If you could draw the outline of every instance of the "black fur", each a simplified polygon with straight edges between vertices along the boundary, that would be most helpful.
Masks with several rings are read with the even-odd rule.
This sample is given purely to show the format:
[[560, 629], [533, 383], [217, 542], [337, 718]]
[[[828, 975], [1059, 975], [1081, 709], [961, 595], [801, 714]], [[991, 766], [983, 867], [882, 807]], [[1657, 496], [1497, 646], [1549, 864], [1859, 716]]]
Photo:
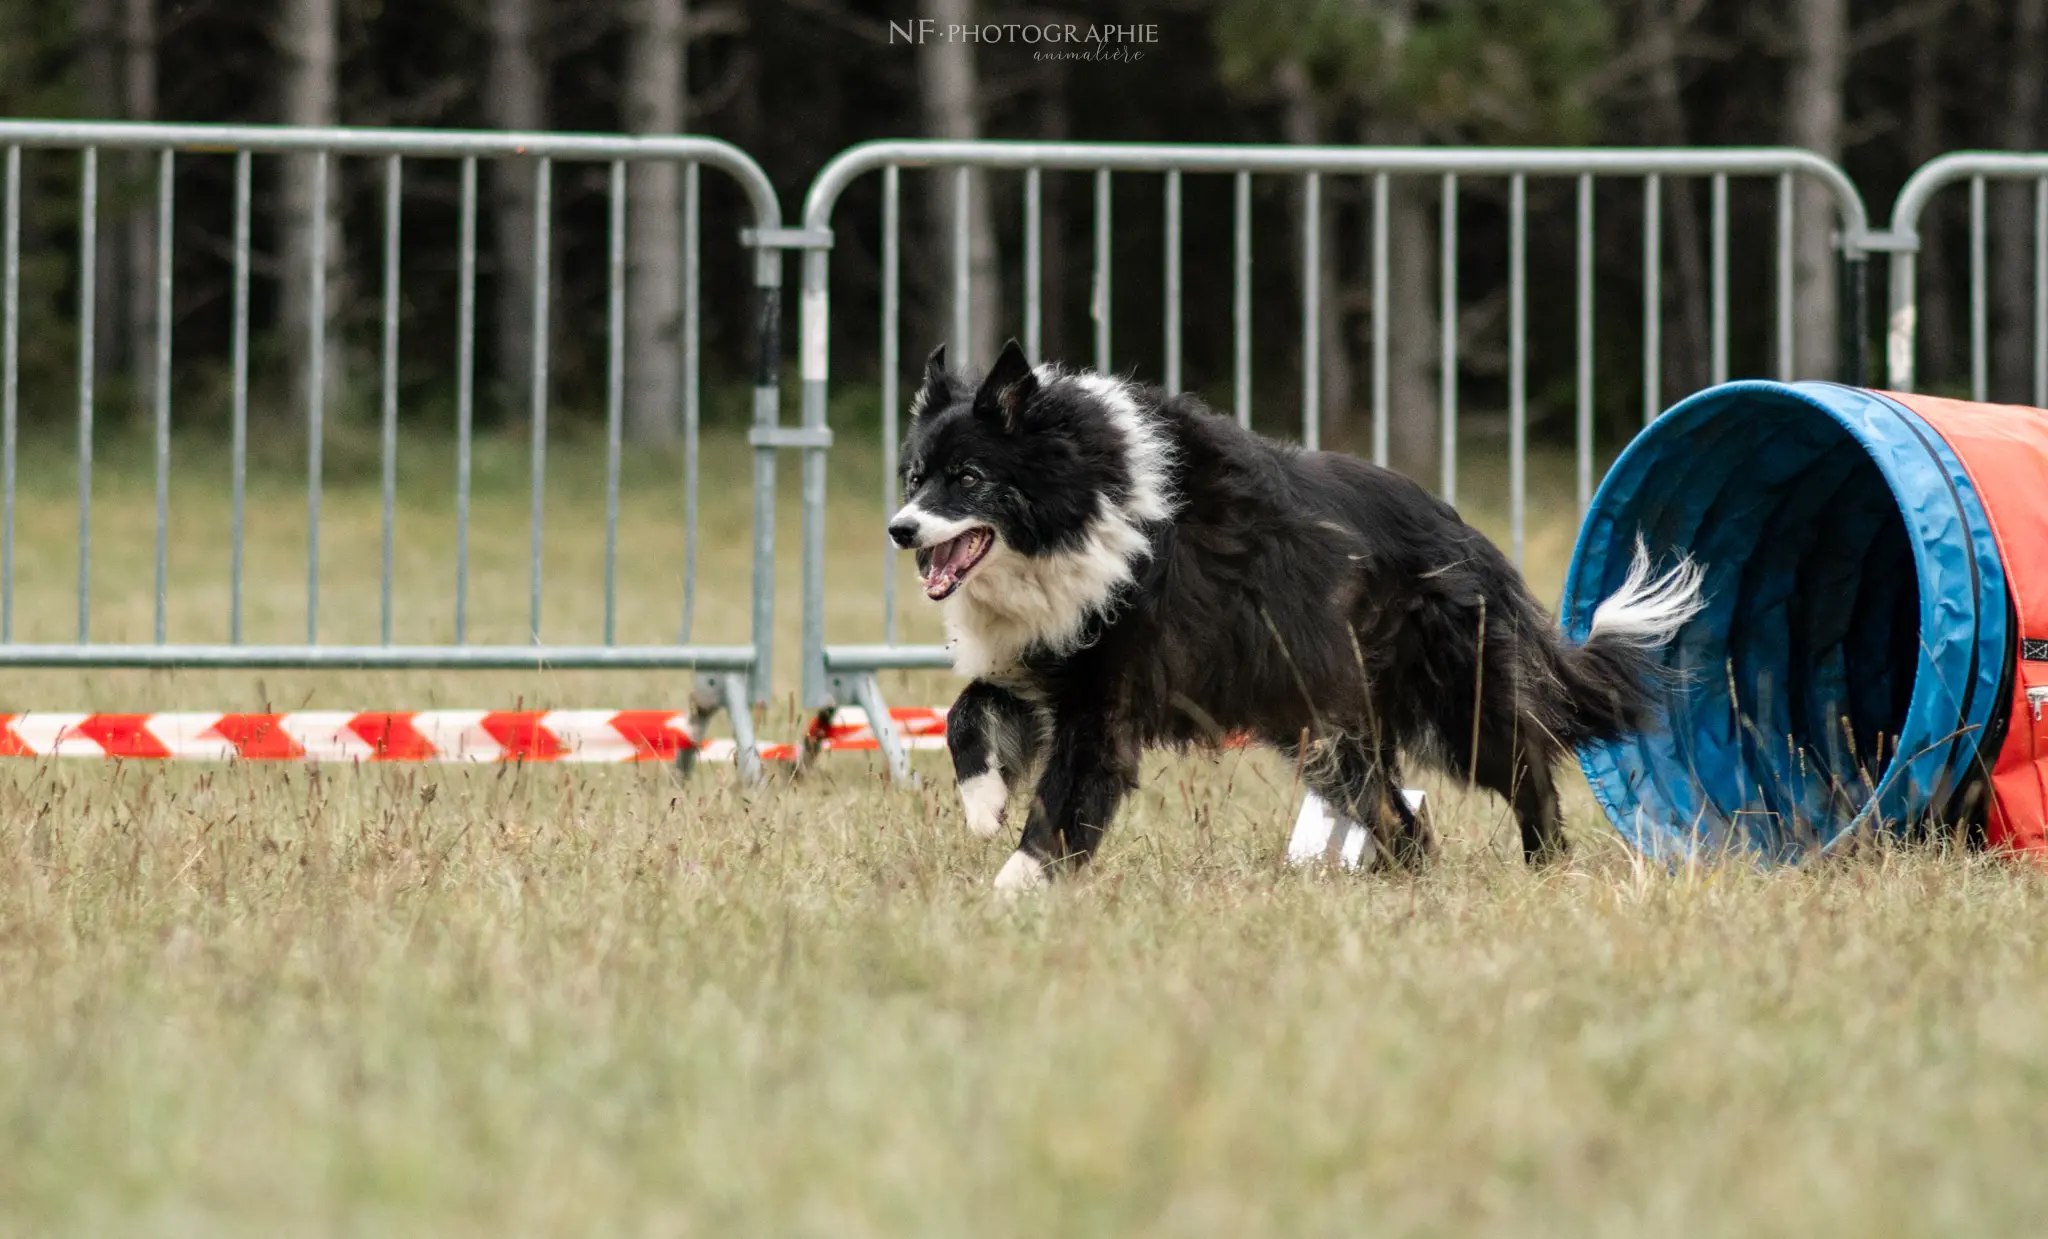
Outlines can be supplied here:
[[[1142, 537], [1128, 580], [1106, 591], [1078, 629], [1028, 643], [1011, 662], [983, 667], [949, 714], [949, 743], [961, 781], [997, 769], [1010, 789], [1042, 762], [1018, 849], [1046, 866], [1088, 859], [1138, 775], [1140, 754], [1151, 746], [1207, 745], [1242, 732], [1300, 757], [1310, 786], [1340, 813], [1371, 828], [1384, 858], [1411, 865], [1432, 855], [1436, 842], [1399, 795], [1401, 758], [1426, 762], [1495, 791], [1512, 803], [1528, 858], [1553, 858], [1565, 852], [1553, 768], [1571, 746], [1650, 725], [1656, 715], [1655, 658], [1641, 643], [1606, 635], [1570, 646], [1499, 549], [1411, 480], [1343, 454], [1306, 451], [1253, 435], [1189, 397], [1126, 384], [1119, 388], [1167, 455], [1171, 514], [1130, 521]], [[1021, 576], [1082, 552], [1107, 511], [1147, 499], [1145, 460], [1095, 377], [1034, 374], [1013, 341], [982, 384], [973, 385], [945, 370], [942, 349], [931, 358], [902, 459], [907, 509], [890, 527], [900, 544], [919, 545], [919, 530], [976, 522], [994, 530], [1005, 555], [968, 571], [949, 623]], [[934, 549], [920, 546], [920, 567], [930, 569]]]

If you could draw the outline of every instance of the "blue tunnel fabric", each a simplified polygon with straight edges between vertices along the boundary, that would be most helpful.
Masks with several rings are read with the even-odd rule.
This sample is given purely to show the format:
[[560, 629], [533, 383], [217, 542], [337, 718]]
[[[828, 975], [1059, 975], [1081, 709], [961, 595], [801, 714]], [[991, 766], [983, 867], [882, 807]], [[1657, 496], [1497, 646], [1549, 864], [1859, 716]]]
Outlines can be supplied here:
[[1788, 860], [1867, 825], [1899, 830], [1946, 810], [1986, 728], [2003, 704], [1998, 691], [2011, 645], [2005, 582], [1989, 522], [1960, 460], [1923, 418], [1878, 393], [1831, 384], [1752, 381], [1720, 385], [1680, 402], [1647, 428], [1616, 461], [1592, 503], [1568, 573], [1562, 615], [1568, 636], [1583, 641], [1598, 603], [1620, 588], [1639, 534], [1662, 567], [1689, 553], [1704, 569], [1705, 608], [1661, 654], [1674, 679], [1667, 727], [1582, 748], [1580, 761], [1609, 820], [1640, 850], [1659, 855], [1733, 846]]

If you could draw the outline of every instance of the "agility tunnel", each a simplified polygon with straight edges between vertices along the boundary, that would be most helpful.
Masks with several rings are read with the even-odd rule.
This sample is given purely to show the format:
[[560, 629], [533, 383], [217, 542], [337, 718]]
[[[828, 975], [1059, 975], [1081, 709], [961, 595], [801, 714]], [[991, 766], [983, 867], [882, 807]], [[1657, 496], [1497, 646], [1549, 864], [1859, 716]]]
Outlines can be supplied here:
[[1567, 633], [1584, 640], [1596, 605], [1622, 584], [1639, 536], [1660, 565], [1687, 553], [1703, 567], [1705, 608], [1661, 654], [1671, 679], [1669, 725], [1579, 752], [1595, 796], [1617, 829], [1641, 850], [1658, 856], [1732, 847], [1772, 860], [1794, 860], [1864, 830], [1909, 834], [1935, 824], [1980, 819], [1988, 846], [2047, 852], [2048, 702], [2048, 412], [1815, 383], [1747, 381], [1714, 386], [1675, 405], [1644, 430], [1616, 461], [1593, 500], [1568, 572], [1562, 614]]

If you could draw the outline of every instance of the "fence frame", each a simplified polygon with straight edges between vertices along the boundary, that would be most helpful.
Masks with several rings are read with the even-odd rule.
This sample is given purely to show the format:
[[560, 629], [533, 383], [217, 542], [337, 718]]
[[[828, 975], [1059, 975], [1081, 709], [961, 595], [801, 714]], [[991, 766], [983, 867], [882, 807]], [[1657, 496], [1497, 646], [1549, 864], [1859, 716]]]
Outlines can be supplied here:
[[1946, 153], [1914, 169], [1895, 197], [1886, 232], [1867, 238], [1866, 249], [1889, 254], [1885, 357], [1887, 386], [1899, 392], [1913, 392], [1918, 378], [1915, 352], [1918, 328], [1917, 263], [1920, 219], [1935, 194], [1957, 183], [1970, 184], [1970, 338], [1972, 399], [1983, 403], [1988, 397], [1988, 287], [1985, 258], [1986, 228], [1984, 187], [1987, 181], [2034, 182], [2034, 254], [2033, 396], [2036, 406], [2048, 407], [2048, 153], [1968, 151]]
[[[1590, 232], [1593, 177], [1642, 177], [1649, 205], [1645, 254], [1657, 255], [1656, 193], [1664, 175], [1713, 178], [1717, 276], [1726, 257], [1725, 183], [1728, 176], [1780, 177], [1780, 222], [1790, 223], [1790, 184], [1801, 174], [1825, 186], [1835, 206], [1841, 287], [1840, 370], [1847, 382], [1864, 378], [1867, 212], [1858, 190], [1836, 164], [1799, 148], [1650, 149], [1327, 147], [994, 141], [888, 140], [860, 144], [839, 153], [818, 172], [804, 197], [803, 228], [814, 237], [802, 259], [800, 369], [803, 429], [822, 441], [803, 445], [802, 702], [808, 710], [858, 703], [872, 720], [889, 718], [875, 675], [882, 670], [951, 668], [945, 648], [894, 644], [830, 645], [824, 631], [825, 502], [830, 335], [829, 243], [834, 208], [848, 184], [872, 170], [885, 176], [884, 439], [896, 434], [894, 284], [898, 168], [924, 166], [1026, 172], [1027, 351], [1037, 360], [1039, 171], [1093, 171], [1096, 175], [1097, 362], [1106, 363], [1108, 325], [1106, 240], [1111, 172], [1161, 173], [1167, 177], [1169, 324], [1178, 324], [1178, 180], [1183, 173], [1229, 173], [1238, 176], [1238, 272], [1250, 267], [1245, 189], [1250, 175], [1299, 175], [1306, 186], [1303, 270], [1318, 273], [1316, 212], [1322, 175], [1374, 178], [1376, 254], [1383, 254], [1387, 178], [1392, 175], [1440, 175], [1450, 202], [1461, 174], [1510, 179], [1515, 254], [1510, 263], [1511, 304], [1520, 308], [1526, 276], [1520, 261], [1526, 177], [1578, 177], [1583, 200], [1578, 221], [1582, 243]], [[1518, 561], [1524, 504], [1525, 322], [1519, 313], [1511, 333], [1510, 415], [1512, 516]], [[1317, 278], [1304, 279], [1304, 443], [1316, 446]], [[1249, 317], [1240, 292], [1234, 331], [1240, 410], [1245, 407]], [[1374, 367], [1374, 457], [1385, 463], [1387, 415], [1383, 366]], [[955, 323], [964, 327], [965, 318], [963, 217], [955, 218]], [[894, 777], [908, 777], [908, 751], [885, 722], [876, 731]], [[1715, 282], [1716, 367], [1725, 359], [1726, 278]], [[1590, 298], [1582, 288], [1579, 304], [1582, 358], [1591, 345]], [[1582, 391], [1579, 409], [1581, 452], [1590, 460], [1590, 404]], [[1168, 326], [1166, 374], [1178, 378], [1178, 331]], [[1383, 360], [1386, 317], [1374, 315], [1375, 357]], [[1446, 387], [1445, 435], [1455, 433], [1454, 395]], [[1383, 305], [1386, 265], [1375, 265], [1375, 305]], [[1590, 493], [1590, 467], [1580, 465], [1581, 508]], [[1455, 343], [1448, 332], [1442, 344], [1447, 367], [1456, 365]], [[1659, 411], [1654, 384], [1646, 390], [1646, 421]], [[1778, 294], [1782, 312], [1790, 312], [1790, 283]], [[1646, 288], [1646, 308], [1659, 296], [1654, 276]], [[1652, 341], [1659, 312], [1645, 308]], [[897, 445], [885, 442], [885, 472]], [[1646, 374], [1658, 345], [1646, 347]], [[1444, 256], [1447, 284], [1455, 257]], [[1789, 229], [1778, 243], [1789, 254]]]
[[[782, 251], [795, 245], [771, 181], [749, 154], [724, 141], [703, 137], [16, 120], [0, 122], [0, 151], [5, 151], [4, 363], [0, 363], [0, 403], [4, 403], [4, 547], [0, 547], [0, 667], [592, 669], [690, 669], [710, 683], [696, 694], [700, 723], [716, 701], [730, 716], [745, 778], [760, 777], [751, 706], [769, 699], [772, 661], [776, 452], [815, 440], [781, 425], [779, 384]], [[411, 158], [463, 161], [463, 297], [473, 304], [477, 159], [531, 157], [537, 169], [536, 253], [544, 254], [552, 226], [545, 196], [553, 162], [610, 162], [613, 223], [609, 490], [615, 495], [619, 429], [620, 257], [625, 164], [667, 161], [683, 168], [688, 207], [685, 263], [701, 263], [701, 237], [695, 234], [696, 168], [707, 165], [733, 178], [747, 198], [753, 222], [737, 239], [753, 252], [758, 322], [750, 444], [754, 448], [751, 640], [743, 645], [615, 645], [610, 618], [617, 515], [612, 503], [607, 520], [607, 623], [603, 645], [547, 645], [538, 638], [540, 486], [544, 471], [546, 333], [535, 334], [535, 635], [532, 645], [472, 645], [461, 635], [450, 645], [393, 645], [390, 638], [390, 531], [396, 407], [391, 367], [395, 337], [396, 202], [400, 161]], [[329, 645], [316, 640], [321, 419], [326, 393], [318, 375], [328, 329], [323, 296], [325, 209], [315, 222], [310, 340], [308, 632], [305, 644], [252, 645], [240, 643], [241, 485], [245, 445], [250, 158], [258, 154], [318, 156], [315, 185], [324, 204], [331, 158], [381, 156], [386, 160], [384, 457], [386, 522], [383, 642], [373, 645]], [[164, 625], [166, 500], [170, 415], [170, 319], [173, 162], [178, 152], [237, 157], [235, 248], [235, 582], [229, 643], [169, 644]], [[157, 156], [158, 252], [154, 398], [157, 464], [157, 622], [153, 644], [93, 642], [89, 629], [90, 491], [97, 167], [101, 151], [146, 152]], [[80, 518], [79, 635], [71, 643], [31, 644], [11, 641], [14, 476], [18, 377], [21, 150], [25, 149], [78, 151], [81, 162], [79, 420]], [[458, 615], [467, 581], [465, 505], [458, 545]], [[549, 276], [543, 260], [534, 276], [536, 315], [543, 313]], [[474, 323], [465, 317], [463, 389], [468, 390]], [[687, 537], [693, 548], [697, 530], [691, 474]], [[694, 349], [698, 322], [685, 326]]]

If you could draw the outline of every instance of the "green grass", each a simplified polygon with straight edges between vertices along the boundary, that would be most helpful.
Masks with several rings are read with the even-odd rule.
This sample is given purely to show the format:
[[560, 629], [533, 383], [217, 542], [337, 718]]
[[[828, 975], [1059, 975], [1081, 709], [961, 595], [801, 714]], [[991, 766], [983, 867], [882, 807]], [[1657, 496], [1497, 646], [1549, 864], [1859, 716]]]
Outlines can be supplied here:
[[[1289, 767], [1265, 754], [1154, 762], [1091, 874], [1018, 907], [991, 901], [985, 885], [1009, 847], [968, 837], [937, 764], [924, 790], [889, 788], [861, 756], [835, 757], [805, 781], [744, 790], [727, 770], [508, 768], [337, 769], [6, 763], [0, 787], [0, 1232], [26, 1234], [1209, 1234], [1870, 1235], [2037, 1233], [2048, 1199], [2037, 1155], [2048, 1135], [2048, 880], [2025, 867], [1928, 851], [1877, 851], [1788, 872], [1711, 865], [1667, 874], [1633, 862], [1572, 787], [1573, 865], [1537, 875], [1520, 867], [1500, 805], [1432, 782], [1446, 860], [1419, 879], [1290, 871], [1280, 857], [1299, 793]], [[685, 677], [20, 673], [0, 675], [7, 708], [672, 704]], [[96, 495], [95, 632], [146, 639], [152, 620], [148, 474], [115, 452]], [[678, 610], [675, 463], [635, 459], [624, 499], [635, 533], [619, 599], [622, 640], [660, 640]], [[17, 636], [65, 636], [71, 617], [74, 498], [54, 457], [23, 474]], [[594, 637], [600, 470], [587, 450], [564, 450], [551, 508], [549, 632]], [[224, 509], [195, 450], [174, 487], [172, 637], [212, 636], [225, 613]], [[516, 641], [526, 603], [523, 458], [495, 441], [480, 462], [476, 599], [511, 615], [478, 635]], [[323, 632], [336, 641], [376, 635], [375, 481], [356, 474], [331, 491]], [[302, 497], [269, 472], [255, 483], [251, 637], [302, 633]], [[724, 440], [708, 447], [703, 639], [744, 633], [744, 450]], [[872, 459], [834, 476], [833, 633], [878, 637]], [[450, 499], [444, 491], [403, 508], [401, 640], [446, 636]], [[1572, 527], [1556, 462], [1540, 461], [1530, 545], [1539, 592], [1554, 597]], [[782, 646], [794, 654], [794, 536], [780, 567]], [[438, 444], [408, 444], [406, 478], [448, 476]], [[1498, 484], [1472, 474], [1480, 521], [1499, 530]], [[891, 684], [902, 702], [942, 701], [943, 678]], [[930, 637], [932, 618], [904, 588], [904, 636]]]

